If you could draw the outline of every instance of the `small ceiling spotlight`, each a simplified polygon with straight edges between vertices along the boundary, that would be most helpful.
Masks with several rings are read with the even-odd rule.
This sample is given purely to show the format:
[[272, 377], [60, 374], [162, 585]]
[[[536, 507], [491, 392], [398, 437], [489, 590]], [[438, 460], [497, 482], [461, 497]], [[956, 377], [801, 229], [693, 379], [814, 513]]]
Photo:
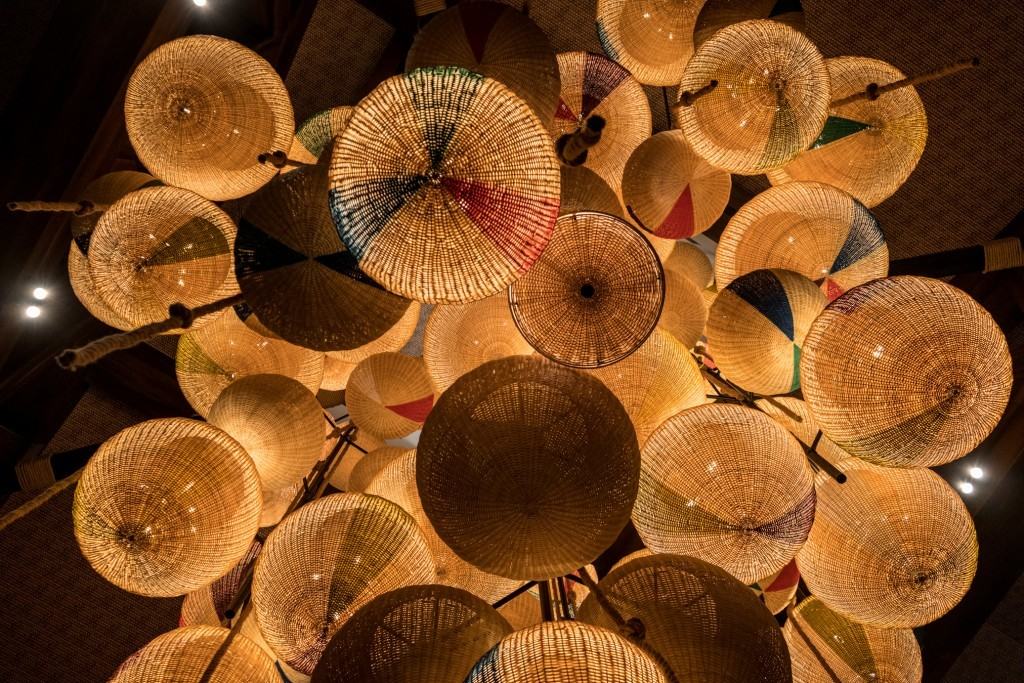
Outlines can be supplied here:
[[974, 485], [970, 482], [966, 481], [962, 481], [957, 484], [960, 491], [965, 494], [970, 494], [974, 492]]
[[32, 292], [33, 298], [40, 301], [44, 300], [50, 295], [47, 289], [43, 287], [35, 287]]
[[980, 479], [984, 477], [984, 471], [981, 467], [973, 466], [968, 469], [969, 476], [973, 479]]
[[42, 314], [42, 310], [39, 306], [33, 305], [28, 305], [24, 311], [24, 315], [29, 318], [37, 318]]

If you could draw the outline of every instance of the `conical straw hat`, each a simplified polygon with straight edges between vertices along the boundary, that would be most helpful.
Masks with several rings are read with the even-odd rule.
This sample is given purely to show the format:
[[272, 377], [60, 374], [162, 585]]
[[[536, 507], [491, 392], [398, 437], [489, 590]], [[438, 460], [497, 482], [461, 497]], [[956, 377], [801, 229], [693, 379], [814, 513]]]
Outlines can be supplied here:
[[675, 271], [691, 280], [700, 290], [704, 290], [712, 285], [714, 281], [714, 269], [707, 255], [693, 243], [685, 241], [673, 242], [673, 250], [662, 261], [666, 271]]
[[288, 158], [299, 162], [315, 164], [329, 147], [332, 141], [343, 133], [354, 111], [354, 107], [348, 106], [339, 106], [316, 113], [304, 122], [297, 130], [288, 153]]
[[[122, 663], [111, 679], [109, 683], [173, 683], [201, 680], [209, 665], [230, 634], [229, 629], [217, 626], [196, 625], [176, 629], [158, 636]], [[211, 683], [275, 683], [280, 681], [272, 658], [255, 643], [244, 635], [235, 634], [210, 679]]]
[[[109, 206], [125, 195], [141, 188], [162, 185], [160, 181], [148, 174], [134, 171], [114, 171], [100, 176], [86, 185], [79, 197], [79, 201], [88, 201], [97, 206]], [[73, 214], [70, 220], [71, 232], [75, 243], [83, 255], [87, 253], [91, 235], [103, 211], [97, 211], [83, 216]]]
[[795, 2], [788, 0], [706, 0], [700, 10], [695, 23], [693, 41], [695, 48], [700, 46], [721, 29], [733, 24], [752, 19], [767, 19], [786, 24], [799, 31], [804, 32], [804, 14], [799, 0]]
[[789, 562], [780, 570], [754, 583], [750, 587], [772, 614], [780, 614], [794, 603], [799, 585], [800, 577], [799, 571], [795, 559]]
[[353, 372], [346, 387], [346, 404], [353, 422], [362, 429], [382, 439], [401, 438], [419, 429], [435, 404], [435, 391], [422, 358], [414, 357], [395, 352], [386, 352], [371, 356], [359, 363]]
[[366, 492], [367, 487], [372, 483], [374, 479], [388, 464], [414, 450], [402, 447], [384, 446], [369, 452], [354, 465], [349, 477], [349, 484], [346, 490], [352, 492]]
[[624, 212], [619, 198], [616, 193], [601, 176], [585, 166], [573, 166], [561, 165], [561, 203], [559, 216], [584, 211], [597, 211], [624, 218]]
[[408, 343], [415, 333], [421, 314], [421, 304], [413, 301], [398, 322], [378, 338], [353, 350], [331, 351], [325, 352], [325, 367], [321, 388], [332, 391], [344, 390], [356, 365], [373, 354], [400, 350]]
[[647, 85], [674, 86], [678, 84], [683, 70], [693, 53], [693, 37], [695, 22], [703, 0], [597, 0], [597, 32], [605, 53], [632, 73], [637, 80]]
[[678, 272], [665, 268], [665, 303], [657, 327], [670, 333], [687, 349], [692, 349], [703, 336], [708, 318], [708, 308], [702, 291], [690, 279]]
[[89, 270], [88, 258], [84, 255], [77, 244], [72, 241], [68, 255], [68, 274], [73, 293], [90, 314], [108, 326], [123, 330], [133, 329], [133, 325], [113, 311], [97, 293], [92, 281], [92, 276]]

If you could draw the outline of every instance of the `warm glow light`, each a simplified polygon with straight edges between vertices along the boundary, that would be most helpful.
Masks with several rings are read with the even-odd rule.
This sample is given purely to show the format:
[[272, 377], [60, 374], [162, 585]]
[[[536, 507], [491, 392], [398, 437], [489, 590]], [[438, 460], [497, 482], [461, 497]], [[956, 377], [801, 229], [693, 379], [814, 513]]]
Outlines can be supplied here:
[[207, 0], [193, 0], [194, 4], [197, 6], [201, 7], [205, 7], [207, 4]]
[[41, 314], [43, 310], [39, 307], [34, 305], [26, 306], [24, 313], [26, 317], [31, 318], [38, 318]]
[[971, 478], [976, 479], [981, 479], [984, 475], [984, 470], [978, 466], [974, 466], [969, 468], [968, 473]]
[[49, 293], [47, 289], [42, 287], [37, 287], [33, 289], [32, 294], [33, 298], [37, 300], [44, 300], [48, 297]]
[[962, 481], [957, 485], [960, 491], [965, 494], [969, 494], [973, 493], [974, 489], [974, 485], [971, 483], [966, 481]]

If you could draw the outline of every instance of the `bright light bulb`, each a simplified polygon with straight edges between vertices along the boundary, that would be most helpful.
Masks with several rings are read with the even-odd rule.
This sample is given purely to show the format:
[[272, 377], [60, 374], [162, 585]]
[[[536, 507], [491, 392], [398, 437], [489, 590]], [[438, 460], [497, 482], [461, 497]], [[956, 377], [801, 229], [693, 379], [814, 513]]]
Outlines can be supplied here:
[[960, 491], [965, 494], [969, 494], [973, 493], [974, 489], [974, 485], [971, 483], [966, 481], [962, 481], [957, 485]]
[[49, 294], [48, 290], [42, 287], [37, 287], [33, 289], [32, 294], [33, 298], [37, 300], [45, 300]]
[[34, 305], [26, 306], [24, 313], [26, 317], [31, 318], [38, 318], [41, 314], [43, 310], [39, 307]]
[[969, 468], [968, 473], [971, 478], [975, 479], [979, 479], [983, 478], [984, 474], [984, 470], [978, 466], [974, 466]]
[[201, 7], [205, 7], [207, 4], [207, 0], [193, 0], [194, 4], [197, 6]]

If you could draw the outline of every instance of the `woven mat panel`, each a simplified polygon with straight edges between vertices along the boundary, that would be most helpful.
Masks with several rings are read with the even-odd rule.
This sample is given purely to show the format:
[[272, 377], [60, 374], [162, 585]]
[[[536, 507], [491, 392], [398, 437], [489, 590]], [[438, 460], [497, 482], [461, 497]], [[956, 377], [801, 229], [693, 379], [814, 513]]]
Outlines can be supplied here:
[[0, 533], [0, 620], [4, 625], [4, 636], [0, 641], [0, 679], [6, 683], [24, 683], [39, 681], [106, 681], [122, 661], [157, 635], [177, 627], [181, 598], [155, 599], [130, 594], [107, 582], [91, 569], [78, 549], [71, 526], [71, 507], [74, 491], [72, 485], [31, 513], [13, 522]]
[[120, 399], [98, 388], [89, 388], [42, 452], [42, 458], [88, 446], [99, 444], [122, 429], [152, 417], [146, 412], [138, 409], [129, 402]]

